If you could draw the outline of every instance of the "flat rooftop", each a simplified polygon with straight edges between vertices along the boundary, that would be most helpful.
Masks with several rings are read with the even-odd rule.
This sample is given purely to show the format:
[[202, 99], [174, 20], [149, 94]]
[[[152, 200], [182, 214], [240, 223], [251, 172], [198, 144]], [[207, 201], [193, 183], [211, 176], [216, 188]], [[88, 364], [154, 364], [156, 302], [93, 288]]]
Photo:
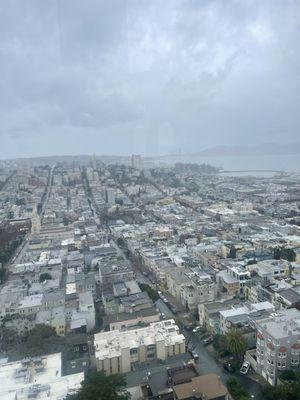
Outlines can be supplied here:
[[84, 378], [84, 373], [79, 373], [66, 376], [61, 376], [61, 352], [41, 357], [34, 357], [15, 362], [5, 363], [0, 365], [0, 396], [1, 400], [26, 400], [32, 398], [33, 394], [35, 399], [59, 400], [64, 397], [69, 393], [73, 393], [80, 388], [80, 383]]
[[266, 332], [272, 337], [276, 339], [280, 339], [289, 337], [289, 335], [298, 336], [300, 337], [300, 311], [294, 308], [292, 308], [283, 311], [275, 315], [270, 318], [263, 320], [258, 324], [258, 329]]
[[177, 343], [184, 343], [185, 337], [179, 333], [179, 329], [174, 320], [173, 319], [152, 323], [146, 327], [133, 330], [122, 331], [116, 330], [98, 333], [94, 335], [95, 353], [96, 358], [100, 360], [121, 356], [121, 349], [128, 348], [138, 348], [142, 345], [148, 346], [149, 345], [154, 345], [159, 341], [164, 341], [166, 346], [173, 345]]

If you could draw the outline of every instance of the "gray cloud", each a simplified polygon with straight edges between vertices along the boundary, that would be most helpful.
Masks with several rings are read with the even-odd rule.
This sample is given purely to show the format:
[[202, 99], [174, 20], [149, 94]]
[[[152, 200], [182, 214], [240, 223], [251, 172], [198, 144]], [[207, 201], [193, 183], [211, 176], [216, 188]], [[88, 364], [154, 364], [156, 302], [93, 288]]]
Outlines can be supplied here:
[[211, 145], [224, 144], [258, 143], [272, 141], [297, 141], [300, 124], [300, 1], [202, 0], [178, 1], [114, 0], [58, 0], [47, 2], [14, 0], [0, 3], [0, 124], [1, 157], [24, 156], [47, 154], [96, 153], [101, 154], [141, 152], [147, 154], [177, 151], [195, 151]]

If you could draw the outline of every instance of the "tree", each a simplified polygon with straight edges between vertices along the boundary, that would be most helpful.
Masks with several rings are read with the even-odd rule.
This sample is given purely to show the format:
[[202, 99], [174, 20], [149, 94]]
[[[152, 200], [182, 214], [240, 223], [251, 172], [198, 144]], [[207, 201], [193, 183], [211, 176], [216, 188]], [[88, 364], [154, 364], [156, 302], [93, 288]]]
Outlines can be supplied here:
[[39, 278], [40, 283], [41, 282], [44, 282], [46, 280], [51, 280], [52, 278], [50, 274], [48, 273], [42, 273]]
[[1, 284], [3, 280], [4, 281], [6, 274], [6, 269], [4, 267], [0, 267], [0, 282]]
[[246, 343], [242, 335], [239, 331], [235, 329], [232, 329], [227, 333], [226, 338], [226, 343], [227, 349], [232, 355], [236, 356], [239, 361], [242, 360], [244, 354], [246, 350]]
[[275, 248], [274, 249], [274, 259], [278, 260], [280, 259], [284, 259], [290, 262], [294, 262], [296, 259], [296, 254], [294, 250], [290, 248], [280, 247], [282, 248], [277, 247]]
[[227, 344], [227, 337], [224, 335], [219, 335], [217, 334], [213, 336], [213, 347], [219, 352], [219, 356], [223, 357], [227, 355], [228, 355]]
[[228, 257], [229, 258], [235, 259], [236, 257], [236, 252], [237, 254], [236, 249], [234, 246], [231, 246]]
[[270, 385], [264, 387], [263, 392], [263, 399], [266, 400], [300, 400], [300, 385], [299, 381], [294, 383], [285, 383], [276, 387], [274, 387]]
[[247, 265], [253, 265], [257, 264], [257, 260], [255, 259], [250, 259], [247, 263]]
[[81, 383], [81, 387], [76, 394], [67, 396], [66, 400], [129, 400], [131, 397], [129, 393], [125, 390], [126, 384], [124, 376], [117, 374], [107, 376], [102, 372], [95, 372], [88, 375], [85, 380]]
[[17, 341], [18, 343], [20, 339], [19, 337], [14, 331], [10, 329], [5, 327], [6, 326], [1, 326], [0, 329], [0, 350], [5, 352], [12, 346], [16, 345]]
[[235, 400], [246, 400], [250, 399], [250, 397], [248, 393], [244, 388], [237, 380], [236, 378], [232, 377], [231, 376], [228, 380], [227, 384], [228, 390], [234, 399]]
[[157, 292], [152, 288], [148, 285], [147, 284], [139, 283], [140, 288], [142, 291], [147, 293], [152, 301], [155, 302], [159, 299], [159, 296]]
[[296, 381], [297, 379], [297, 375], [294, 370], [287, 370], [283, 371], [280, 375], [280, 379], [284, 381]]
[[294, 250], [289, 248], [283, 248], [281, 251], [281, 258], [282, 258], [290, 262], [294, 262], [296, 259], [296, 254]]
[[[51, 352], [55, 352], [55, 350], [53, 351], [52, 341], [56, 342], [56, 339], [59, 339], [54, 328], [50, 326], [43, 324], [39, 324], [29, 331], [27, 336], [22, 346], [22, 350], [25, 356], [29, 355], [32, 356], [37, 356], [43, 354], [50, 354]], [[54, 342], [54, 344], [54, 350], [56, 347]]]

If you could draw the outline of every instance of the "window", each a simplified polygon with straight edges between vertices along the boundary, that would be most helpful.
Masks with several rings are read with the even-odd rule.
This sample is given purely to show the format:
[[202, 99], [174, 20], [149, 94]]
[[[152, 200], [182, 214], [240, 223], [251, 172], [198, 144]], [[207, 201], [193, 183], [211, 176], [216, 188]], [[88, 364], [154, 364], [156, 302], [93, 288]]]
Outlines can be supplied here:
[[130, 355], [134, 355], [138, 353], [138, 349], [137, 348], [133, 348], [131, 349], [130, 350]]
[[283, 358], [285, 358], [287, 355], [287, 353], [285, 352], [278, 352], [278, 357]]

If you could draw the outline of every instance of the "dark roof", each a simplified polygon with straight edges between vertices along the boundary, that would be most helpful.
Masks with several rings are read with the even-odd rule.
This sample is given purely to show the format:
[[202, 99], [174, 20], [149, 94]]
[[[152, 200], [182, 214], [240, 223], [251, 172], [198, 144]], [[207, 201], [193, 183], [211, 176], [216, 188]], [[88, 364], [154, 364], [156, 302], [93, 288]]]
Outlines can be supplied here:
[[292, 303], [296, 303], [300, 301], [300, 294], [298, 293], [292, 289], [285, 289], [281, 291], [280, 290], [279, 295], [288, 301]]
[[197, 376], [197, 373], [194, 366], [192, 365], [184, 365], [182, 366], [174, 367], [167, 370], [168, 375], [172, 384], [175, 385], [181, 384], [183, 383], [190, 382], [193, 377]]
[[66, 335], [67, 343], [70, 345], [86, 344], [88, 339], [87, 340], [87, 335], [84, 333], [80, 333], [76, 334], [72, 334]]
[[72, 360], [68, 361], [67, 360], [64, 366], [64, 374], [67, 375], [78, 373], [82, 372], [87, 373], [90, 366], [90, 360], [88, 356], [83, 357]]
[[113, 315], [108, 315], [103, 317], [103, 322], [104, 326], [108, 325], [112, 323], [120, 321], [124, 321], [134, 319], [140, 317], [146, 317], [158, 314], [158, 313], [154, 307], [148, 307], [150, 308], [143, 309], [139, 311], [136, 311], [132, 313], [120, 313]]
[[150, 299], [148, 294], [145, 292], [142, 292], [134, 294], [124, 297], [122, 297], [121, 296], [120, 301], [123, 305], [133, 306], [131, 307], [147, 303], [152, 303], [151, 299]]

